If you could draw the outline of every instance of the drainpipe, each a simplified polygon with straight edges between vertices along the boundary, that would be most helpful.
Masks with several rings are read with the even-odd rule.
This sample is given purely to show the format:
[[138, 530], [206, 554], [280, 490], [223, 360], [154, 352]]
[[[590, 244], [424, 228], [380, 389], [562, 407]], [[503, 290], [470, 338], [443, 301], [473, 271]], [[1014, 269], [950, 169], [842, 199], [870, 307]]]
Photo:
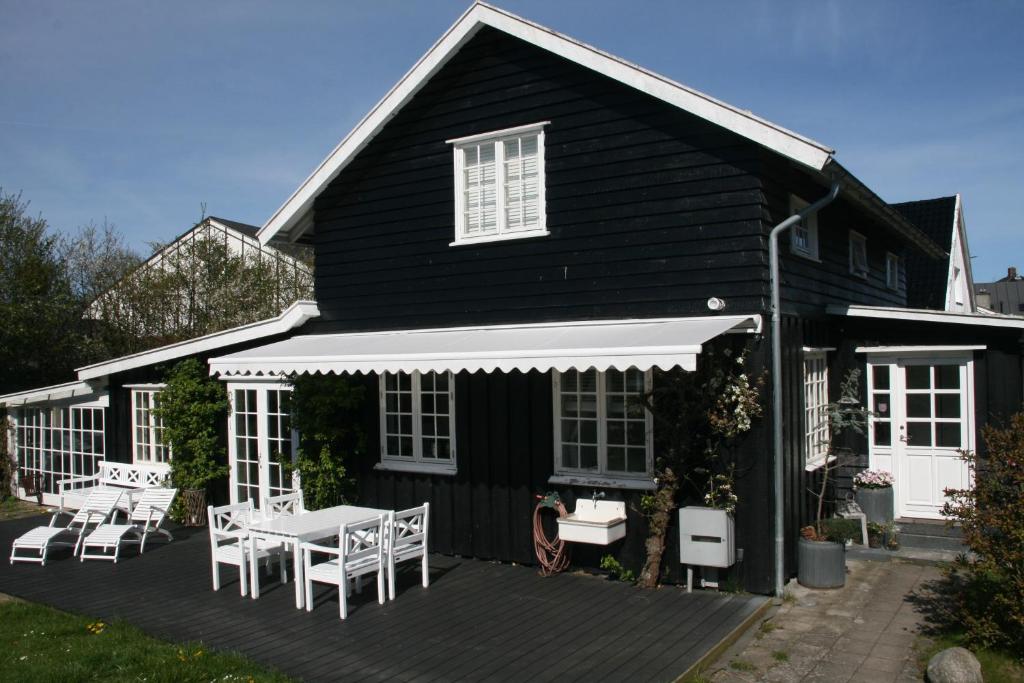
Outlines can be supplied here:
[[840, 182], [834, 181], [828, 194], [812, 204], [781, 222], [772, 229], [769, 236], [770, 280], [771, 298], [772, 405], [773, 465], [775, 547], [775, 596], [782, 599], [784, 589], [784, 546], [783, 463], [782, 398], [781, 321], [778, 240], [780, 234], [809, 216], [813, 215], [835, 200], [840, 190]]

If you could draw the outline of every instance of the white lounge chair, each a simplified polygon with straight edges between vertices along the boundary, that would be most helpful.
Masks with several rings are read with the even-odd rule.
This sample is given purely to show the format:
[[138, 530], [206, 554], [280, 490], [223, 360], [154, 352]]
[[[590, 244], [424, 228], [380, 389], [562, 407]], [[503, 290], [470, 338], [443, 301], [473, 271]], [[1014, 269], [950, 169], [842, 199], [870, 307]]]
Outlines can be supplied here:
[[[373, 573], [377, 574], [378, 603], [385, 604], [384, 577], [384, 545], [385, 517], [381, 515], [375, 518], [340, 527], [338, 548], [310, 543], [300, 544], [303, 555], [305, 602], [307, 611], [313, 611], [312, 582], [317, 582], [337, 585], [339, 589], [339, 610], [341, 619], [347, 618], [347, 599], [350, 589], [349, 582]], [[335, 558], [312, 565], [313, 552], [326, 554]]]
[[[45, 565], [49, 549], [54, 546], [73, 546], [73, 555], [77, 554], [85, 533], [90, 528], [104, 523], [114, 515], [121, 500], [122, 492], [114, 489], [100, 488], [92, 491], [88, 494], [82, 506], [72, 517], [65, 527], [56, 526], [57, 518], [66, 511], [59, 510], [54, 513], [49, 526], [36, 527], [13, 541], [10, 562], [30, 562]], [[75, 534], [74, 540], [57, 540], [61, 534]], [[18, 555], [18, 550], [35, 552], [37, 557]]]
[[389, 599], [394, 600], [396, 595], [395, 584], [395, 564], [419, 558], [421, 562], [422, 584], [424, 588], [429, 587], [428, 547], [429, 503], [424, 503], [422, 506], [394, 513], [391, 520], [387, 554]]
[[[101, 524], [84, 539], [80, 559], [101, 559], [118, 561], [121, 543], [140, 544], [139, 553], [143, 554], [149, 533], [158, 533], [166, 537], [169, 542], [174, 540], [170, 532], [162, 527], [164, 521], [169, 515], [169, 510], [177, 491], [172, 488], [154, 487], [144, 490], [132, 511], [127, 524]], [[112, 547], [114, 554], [108, 554]], [[90, 548], [96, 549], [90, 554]]]
[[208, 506], [208, 515], [211, 551], [213, 590], [220, 590], [220, 579], [219, 564], [238, 565], [240, 574], [240, 592], [243, 597], [248, 594], [248, 563], [279, 556], [281, 583], [287, 583], [287, 568], [284, 548], [279, 544], [273, 546], [258, 544], [254, 556], [250, 558], [248, 527], [252, 519], [253, 509], [252, 500], [244, 503], [217, 507]]

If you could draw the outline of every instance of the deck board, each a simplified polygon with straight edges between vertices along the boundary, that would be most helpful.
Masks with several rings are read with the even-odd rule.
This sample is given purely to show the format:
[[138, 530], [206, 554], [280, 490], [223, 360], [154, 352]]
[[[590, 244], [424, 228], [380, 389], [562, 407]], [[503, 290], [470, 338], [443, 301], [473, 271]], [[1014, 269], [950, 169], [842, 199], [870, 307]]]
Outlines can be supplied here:
[[[338, 620], [336, 588], [315, 586], [313, 613], [294, 609], [294, 584], [280, 585], [276, 575], [261, 572], [261, 599], [241, 598], [236, 569], [222, 565], [222, 590], [212, 591], [206, 530], [175, 529], [174, 543], [153, 545], [143, 557], [130, 550], [117, 564], [95, 561], [82, 563], [62, 552], [45, 566], [0, 564], [0, 592], [102, 619], [124, 619], [154, 636], [174, 641], [202, 641], [207, 647], [237, 652], [303, 680], [384, 681], [531, 680], [669, 681], [679, 676], [763, 603], [764, 597], [685, 592], [672, 586], [649, 592], [587, 575], [565, 574], [542, 579], [531, 568], [446, 556], [431, 556], [431, 587], [421, 588], [418, 565], [408, 565], [399, 572], [398, 600], [379, 606], [373, 583], [351, 598], [349, 619]], [[38, 519], [0, 522], [0, 546], [7, 549], [14, 538], [38, 523]]]

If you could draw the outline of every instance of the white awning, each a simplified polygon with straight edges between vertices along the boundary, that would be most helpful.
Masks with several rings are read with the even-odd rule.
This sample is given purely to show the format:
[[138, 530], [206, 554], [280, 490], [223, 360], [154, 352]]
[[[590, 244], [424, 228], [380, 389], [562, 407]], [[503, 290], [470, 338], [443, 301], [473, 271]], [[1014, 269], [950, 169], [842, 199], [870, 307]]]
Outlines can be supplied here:
[[310, 373], [372, 373], [426, 371], [543, 371], [593, 368], [598, 370], [635, 368], [640, 369], [681, 367], [688, 370], [696, 369], [696, 357], [705, 342], [728, 331], [760, 331], [760, 315], [639, 320], [595, 321], [296, 336], [287, 340], [209, 360], [211, 374], [225, 376], [276, 376]]

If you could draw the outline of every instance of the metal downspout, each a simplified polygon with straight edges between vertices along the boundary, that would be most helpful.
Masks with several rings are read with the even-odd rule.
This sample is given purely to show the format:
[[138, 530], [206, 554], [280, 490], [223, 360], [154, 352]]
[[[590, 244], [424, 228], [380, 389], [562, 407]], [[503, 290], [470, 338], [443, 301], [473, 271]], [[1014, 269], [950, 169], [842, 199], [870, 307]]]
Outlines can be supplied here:
[[784, 531], [783, 470], [782, 397], [781, 322], [778, 239], [781, 233], [807, 217], [814, 214], [835, 200], [839, 193], [841, 183], [834, 181], [827, 195], [776, 225], [770, 232], [769, 243], [771, 305], [772, 401], [773, 465], [775, 547], [775, 596], [781, 599], [784, 589]]

